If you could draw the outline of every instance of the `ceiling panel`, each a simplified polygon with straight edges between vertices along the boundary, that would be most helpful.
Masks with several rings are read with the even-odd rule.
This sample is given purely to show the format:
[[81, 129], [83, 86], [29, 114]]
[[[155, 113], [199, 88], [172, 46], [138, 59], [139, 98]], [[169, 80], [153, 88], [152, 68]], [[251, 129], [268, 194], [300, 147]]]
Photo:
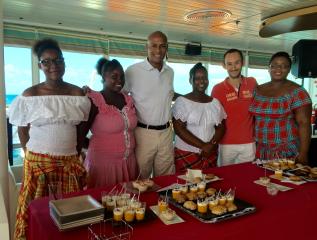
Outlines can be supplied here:
[[[179, 42], [200, 42], [204, 45], [222, 47], [235, 47], [250, 50], [261, 50], [269, 52], [280, 50], [290, 50], [293, 44], [298, 40], [304, 38], [317, 38], [317, 31], [291, 33], [264, 39], [259, 37], [259, 29], [262, 19], [274, 15], [279, 11], [295, 9], [304, 6], [317, 5], [317, 0], [286, 0], [216, 0], [212, 1], [208, 0], [203, 1], [181, 0], [69, 0], [4, 0], [4, 21], [8, 23], [33, 24], [39, 26], [55, 26], [108, 34], [141, 38], [145, 38], [151, 31], [162, 30], [168, 35], [170, 41]], [[229, 10], [232, 14], [229, 18], [220, 20], [216, 19], [188, 22], [184, 21], [184, 15], [191, 11], [205, 8], [217, 8]]]

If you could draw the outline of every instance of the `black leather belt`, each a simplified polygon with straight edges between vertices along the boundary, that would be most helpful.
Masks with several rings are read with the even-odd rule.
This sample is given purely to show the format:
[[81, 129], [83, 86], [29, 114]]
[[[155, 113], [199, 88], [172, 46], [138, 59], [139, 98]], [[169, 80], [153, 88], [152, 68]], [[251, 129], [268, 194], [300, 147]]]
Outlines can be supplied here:
[[159, 130], [163, 130], [169, 128], [170, 124], [168, 121], [166, 124], [162, 125], [155, 126], [151, 125], [147, 125], [140, 122], [138, 122], [137, 125], [138, 127], [147, 128], [145, 129]]

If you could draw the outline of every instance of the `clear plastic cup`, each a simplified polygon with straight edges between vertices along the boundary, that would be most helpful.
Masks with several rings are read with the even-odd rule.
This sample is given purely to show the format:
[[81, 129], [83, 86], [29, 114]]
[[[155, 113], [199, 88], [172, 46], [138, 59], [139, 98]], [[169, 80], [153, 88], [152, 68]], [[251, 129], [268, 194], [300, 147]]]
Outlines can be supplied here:
[[219, 201], [218, 200], [217, 198], [211, 198], [208, 203], [210, 211], [212, 209], [210, 208], [217, 206]]
[[204, 200], [200, 201], [199, 199], [197, 202], [197, 211], [201, 213], [206, 213], [208, 208], [208, 202]]
[[168, 208], [168, 204], [167, 199], [163, 198], [165, 197], [160, 196], [158, 200], [158, 207], [159, 213], [162, 213], [164, 211]]
[[267, 186], [267, 190], [268, 194], [274, 196], [275, 194], [276, 196], [279, 190], [278, 189], [278, 188], [271, 183], [270, 182]]
[[106, 202], [111, 201], [112, 199], [112, 195], [105, 191], [102, 191], [101, 194], [101, 200], [102, 204], [106, 209]]
[[172, 195], [173, 199], [176, 199], [174, 200], [178, 199], [179, 195], [180, 197], [181, 191], [179, 188], [176, 188], [172, 190]]
[[114, 208], [113, 213], [113, 219], [116, 221], [121, 221], [123, 219], [123, 215], [124, 213], [123, 208], [117, 207], [118, 208]]
[[135, 210], [131, 208], [127, 208], [124, 212], [124, 218], [126, 222], [130, 222], [134, 221], [135, 215]]
[[281, 180], [283, 177], [283, 170], [279, 169], [277, 170], [275, 170], [274, 174], [277, 179]]
[[197, 184], [198, 190], [200, 192], [204, 192], [206, 188], [206, 182], [203, 181]]
[[219, 198], [219, 205], [225, 205], [227, 201], [227, 199], [226, 195], [221, 195]]
[[194, 185], [190, 186], [190, 192], [195, 193], [199, 192], [198, 191], [198, 189], [197, 185]]
[[136, 220], [141, 221], [144, 219], [146, 210], [146, 202], [141, 202], [141, 206], [135, 210]]
[[49, 199], [51, 200], [55, 200], [62, 199], [62, 182], [58, 181], [56, 182], [52, 182], [48, 184], [49, 195]]

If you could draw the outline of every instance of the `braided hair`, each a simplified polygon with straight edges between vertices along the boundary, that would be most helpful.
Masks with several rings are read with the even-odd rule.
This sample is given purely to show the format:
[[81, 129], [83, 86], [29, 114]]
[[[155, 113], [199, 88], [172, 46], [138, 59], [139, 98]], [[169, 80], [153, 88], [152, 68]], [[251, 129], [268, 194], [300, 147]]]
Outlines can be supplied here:
[[189, 82], [192, 84], [194, 80], [195, 75], [198, 69], [199, 71], [200, 69], [206, 72], [206, 74], [208, 74], [207, 69], [203, 66], [201, 62], [198, 62], [198, 63], [194, 65], [191, 69], [189, 73]]

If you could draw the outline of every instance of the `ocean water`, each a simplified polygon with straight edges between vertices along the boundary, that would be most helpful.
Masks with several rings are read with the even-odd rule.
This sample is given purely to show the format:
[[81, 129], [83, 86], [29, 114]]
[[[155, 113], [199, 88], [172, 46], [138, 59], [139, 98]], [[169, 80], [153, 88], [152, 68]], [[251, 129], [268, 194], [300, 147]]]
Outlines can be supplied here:
[[7, 95], [6, 96], [6, 105], [8, 105], [12, 103], [12, 101], [19, 95], [9, 94]]
[[[23, 151], [22, 148], [17, 148], [13, 149], [13, 165], [21, 164], [23, 163], [22, 152]], [[14, 99], [19, 95], [16, 94], [10, 94], [6, 95], [6, 104], [7, 106], [11, 104]], [[19, 140], [17, 132], [17, 129], [14, 125], [13, 128], [13, 143], [19, 143]]]

